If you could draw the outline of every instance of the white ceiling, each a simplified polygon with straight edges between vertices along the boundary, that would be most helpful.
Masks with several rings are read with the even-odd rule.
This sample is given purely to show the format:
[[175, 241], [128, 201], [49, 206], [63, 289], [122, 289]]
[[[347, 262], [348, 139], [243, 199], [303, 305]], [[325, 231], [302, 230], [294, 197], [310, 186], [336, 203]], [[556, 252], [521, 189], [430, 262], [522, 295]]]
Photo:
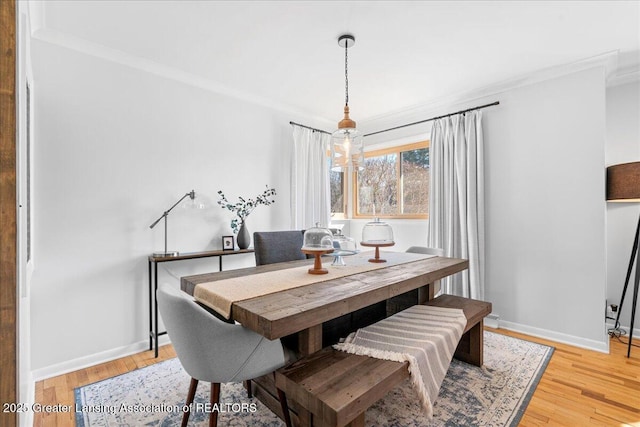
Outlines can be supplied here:
[[49, 1], [39, 4], [40, 29], [49, 34], [60, 34], [171, 69], [235, 93], [309, 116], [338, 122], [344, 103], [344, 50], [337, 45], [337, 37], [344, 32], [356, 36], [356, 45], [349, 49], [349, 93], [352, 118], [358, 121], [371, 120], [526, 75], [533, 72], [582, 60], [614, 51], [618, 51], [618, 67], [636, 70], [640, 61], [640, 1], [588, 1], [358, 1], [250, 1], [85, 1]]

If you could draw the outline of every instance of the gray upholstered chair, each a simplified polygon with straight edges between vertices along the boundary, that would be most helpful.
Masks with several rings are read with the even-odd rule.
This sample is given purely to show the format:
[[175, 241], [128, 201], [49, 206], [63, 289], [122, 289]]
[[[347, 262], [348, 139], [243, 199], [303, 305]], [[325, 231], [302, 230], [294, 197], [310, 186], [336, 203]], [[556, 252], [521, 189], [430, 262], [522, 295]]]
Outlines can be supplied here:
[[[418, 246], [410, 246], [405, 252], [414, 253], [425, 254], [429, 255], [444, 256], [444, 250], [439, 248], [434, 248]], [[439, 294], [441, 286], [440, 280], [438, 280], [433, 283], [434, 289], [434, 295]]]
[[[180, 361], [187, 373], [192, 377], [186, 404], [188, 406], [193, 402], [197, 385], [200, 380], [211, 382], [211, 404], [218, 404], [220, 391], [220, 383], [241, 382], [273, 372], [285, 364], [286, 354], [280, 340], [272, 341], [238, 324], [224, 322], [206, 310], [185, 293], [169, 285], [161, 285], [157, 292], [158, 306], [168, 333]], [[209, 426], [217, 426], [218, 411], [211, 411]], [[284, 414], [289, 415], [285, 400], [280, 398]], [[189, 412], [184, 412], [182, 427], [187, 426]], [[291, 420], [285, 420], [289, 426]]]
[[254, 232], [253, 237], [254, 244], [256, 265], [262, 265], [303, 259], [307, 258], [301, 251], [303, 244], [303, 238], [304, 232], [300, 230], [293, 230], [289, 231]]

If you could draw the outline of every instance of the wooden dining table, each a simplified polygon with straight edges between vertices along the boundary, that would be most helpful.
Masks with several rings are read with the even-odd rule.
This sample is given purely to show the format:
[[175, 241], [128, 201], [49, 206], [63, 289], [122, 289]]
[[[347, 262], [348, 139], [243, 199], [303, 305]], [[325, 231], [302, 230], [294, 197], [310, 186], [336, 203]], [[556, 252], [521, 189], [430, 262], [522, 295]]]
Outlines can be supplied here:
[[[322, 327], [324, 323], [380, 302], [387, 301], [387, 307], [394, 298], [411, 293], [415, 299], [414, 304], [423, 303], [433, 298], [433, 282], [464, 270], [468, 268], [468, 261], [464, 259], [425, 255], [417, 259], [415, 254], [386, 251], [384, 255], [388, 263], [372, 270], [316, 282], [231, 303], [230, 319], [272, 340], [293, 335], [297, 337], [297, 350], [300, 356], [311, 354], [322, 349]], [[198, 284], [209, 284], [213, 282], [239, 278], [260, 287], [260, 274], [314, 264], [312, 259], [295, 261], [181, 277], [181, 289], [192, 296]], [[276, 413], [280, 412], [275, 389], [268, 378], [255, 382], [266, 391], [266, 395], [256, 395]], [[388, 315], [393, 314], [393, 310], [387, 309]]]

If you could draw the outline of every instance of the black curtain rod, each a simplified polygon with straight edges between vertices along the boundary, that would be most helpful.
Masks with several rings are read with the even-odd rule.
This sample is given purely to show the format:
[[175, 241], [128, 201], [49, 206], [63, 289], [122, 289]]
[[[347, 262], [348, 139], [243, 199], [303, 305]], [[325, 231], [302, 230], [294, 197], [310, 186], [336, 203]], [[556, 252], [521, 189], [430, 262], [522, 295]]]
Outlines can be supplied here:
[[[499, 105], [499, 101], [491, 103], [467, 109], [443, 115], [434, 117], [427, 119], [387, 129], [366, 134], [363, 136], [365, 137], [398, 129], [415, 125], [451, 116], [489, 107]], [[330, 134], [332, 133], [326, 131], [314, 128], [291, 121], [290, 122], [291, 125], [295, 125], [315, 131]]]
[[325, 133], [331, 135], [331, 133], [323, 130], [314, 128], [309, 126], [303, 125], [292, 121], [288, 122], [292, 125], [295, 125], [304, 128], [312, 130], [318, 132]]
[[452, 116], [457, 114], [461, 114], [472, 111], [489, 107], [499, 105], [499, 101], [497, 101], [492, 103], [479, 106], [447, 114], [415, 122], [390, 128], [387, 129], [366, 134], [363, 136], [365, 137], [398, 129], [415, 125], [443, 118]]

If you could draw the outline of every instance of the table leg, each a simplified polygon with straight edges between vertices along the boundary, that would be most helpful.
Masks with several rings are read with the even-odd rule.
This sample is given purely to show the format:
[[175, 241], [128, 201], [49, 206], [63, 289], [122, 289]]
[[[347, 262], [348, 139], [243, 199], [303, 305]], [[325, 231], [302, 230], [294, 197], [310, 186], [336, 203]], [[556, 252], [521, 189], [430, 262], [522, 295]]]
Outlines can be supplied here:
[[434, 286], [431, 284], [427, 284], [417, 289], [419, 290], [418, 291], [418, 304], [424, 304], [428, 301], [432, 300], [434, 297]]
[[298, 333], [298, 349], [301, 355], [308, 355], [316, 352], [322, 349], [322, 323], [311, 327], [302, 331]]

